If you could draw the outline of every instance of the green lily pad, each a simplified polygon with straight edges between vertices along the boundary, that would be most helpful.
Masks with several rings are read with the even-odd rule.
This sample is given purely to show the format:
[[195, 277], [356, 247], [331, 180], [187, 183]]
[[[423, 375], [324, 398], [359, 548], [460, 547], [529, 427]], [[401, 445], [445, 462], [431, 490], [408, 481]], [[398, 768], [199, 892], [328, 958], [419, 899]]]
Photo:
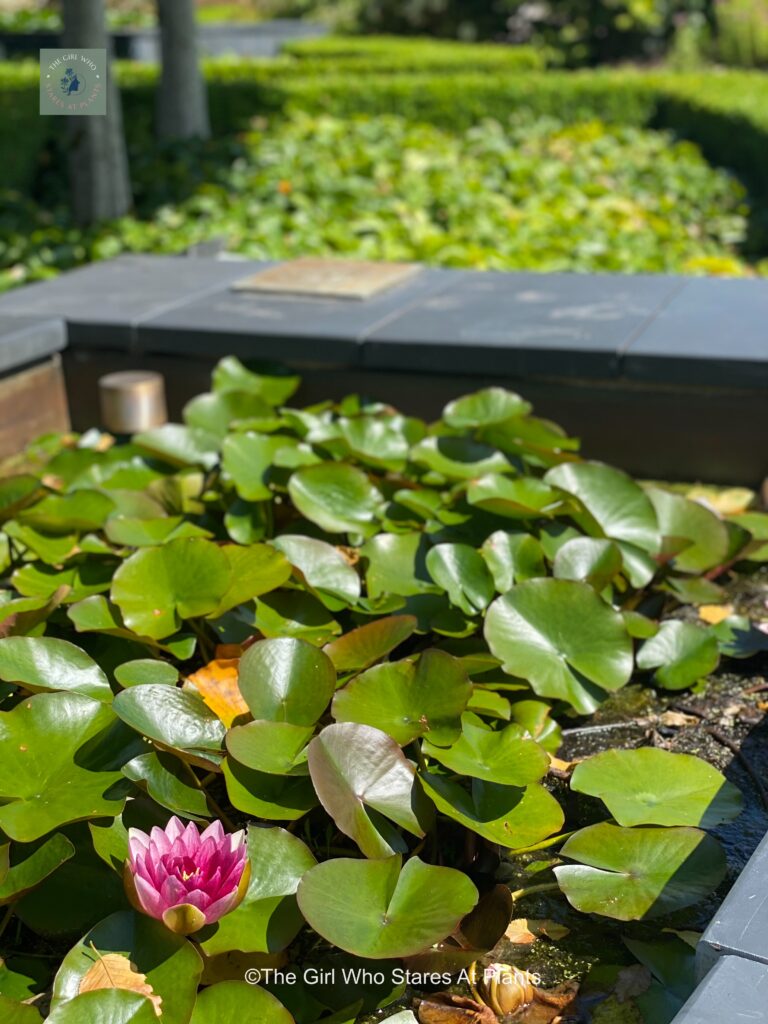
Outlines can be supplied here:
[[513, 533], [500, 530], [490, 535], [483, 544], [480, 551], [493, 577], [496, 589], [500, 593], [505, 593], [512, 588], [514, 584], [530, 579], [547, 575], [543, 550], [538, 539], [528, 533]]
[[585, 714], [593, 712], [604, 697], [603, 691], [618, 690], [629, 681], [633, 666], [632, 645], [621, 615], [603, 602], [588, 584], [568, 580], [538, 579], [523, 582], [492, 603], [486, 615], [484, 633], [492, 653], [502, 660], [505, 672], [528, 680], [537, 694], [568, 701], [578, 711]]
[[443, 746], [455, 742], [461, 731], [461, 716], [473, 691], [464, 668], [458, 660], [437, 649], [430, 649], [421, 654], [417, 661], [406, 659], [374, 666], [353, 679], [334, 696], [331, 715], [339, 722], [355, 722], [373, 727], [386, 733], [402, 746], [414, 739], [427, 735], [432, 743]]
[[410, 442], [407, 433], [409, 424], [406, 418], [398, 415], [390, 415], [386, 419], [373, 416], [344, 417], [338, 420], [336, 424], [351, 453], [366, 465], [396, 471], [404, 469], [408, 455], [410, 444], [419, 439], [423, 431]]
[[550, 760], [545, 750], [533, 740], [527, 737], [520, 726], [514, 725], [495, 731], [473, 724], [470, 716], [465, 716], [462, 725], [462, 734], [451, 747], [443, 748], [432, 745], [425, 738], [422, 749], [426, 755], [435, 759], [455, 773], [505, 785], [525, 786], [542, 778], [549, 768]]
[[516, 519], [544, 516], [551, 516], [562, 504], [562, 498], [558, 491], [537, 477], [526, 477], [512, 478], [500, 475], [492, 474], [471, 480], [466, 495], [469, 504], [499, 516]]
[[69, 588], [62, 601], [67, 604], [76, 602], [108, 590], [115, 572], [116, 563], [112, 561], [104, 561], [93, 558], [84, 558], [62, 570], [38, 563], [27, 563], [12, 574], [12, 584], [21, 595], [28, 597], [37, 597], [50, 598], [62, 587]]
[[269, 471], [273, 465], [276, 454], [281, 448], [295, 447], [297, 443], [295, 439], [287, 436], [274, 434], [270, 435], [247, 432], [228, 435], [224, 441], [222, 447], [222, 468], [234, 484], [237, 494], [246, 501], [262, 501], [271, 499], [273, 494], [269, 484]]
[[81, 489], [64, 495], [48, 495], [41, 501], [19, 513], [19, 520], [37, 530], [55, 535], [68, 534], [74, 532], [81, 533], [102, 528], [108, 517], [116, 508], [113, 500], [100, 491]]
[[141, 735], [171, 750], [200, 757], [204, 762], [210, 758], [215, 762], [222, 747], [226, 729], [222, 722], [196, 694], [164, 684], [144, 684], [123, 691], [114, 698], [113, 706], [115, 713], [129, 726]]
[[118, 769], [119, 752], [116, 748], [115, 717], [110, 707], [81, 694], [56, 692], [36, 695], [0, 715], [0, 743], [3, 753], [0, 763], [0, 827], [10, 838], [23, 842], [33, 841], [65, 823], [119, 814], [122, 809], [127, 785]]
[[231, 584], [231, 568], [226, 553], [214, 543], [200, 538], [184, 538], [160, 546], [140, 549], [122, 563], [113, 578], [111, 598], [120, 609], [126, 625], [139, 635], [162, 639], [177, 631], [184, 619], [206, 615], [216, 611]]
[[112, 698], [112, 692], [106, 677], [94, 660], [77, 646], [66, 641], [49, 637], [10, 636], [0, 640], [0, 679], [21, 684], [32, 692], [51, 690], [64, 690], [81, 693], [94, 699], [109, 702]]
[[8, 1012], [6, 1005], [2, 1002], [2, 998], [21, 1001], [27, 1000], [46, 991], [52, 977], [52, 970], [45, 962], [35, 956], [17, 955], [12, 954], [0, 961], [0, 991], [4, 994], [0, 999], [0, 1019], [13, 1022], [14, 1017], [3, 1017], [3, 1012]]
[[[160, 996], [163, 1022], [169, 1024], [187, 1024], [194, 1005], [202, 964], [199, 954], [188, 940], [171, 932], [160, 922], [141, 914], [128, 911], [115, 913], [92, 928], [65, 956], [54, 981], [51, 1005], [52, 1012], [58, 1012], [77, 998], [82, 980], [101, 954], [115, 953], [126, 956], [140, 973], [145, 974], [155, 994]], [[81, 1023], [92, 1018], [85, 1016], [78, 1019]]]
[[369, 807], [420, 839], [425, 833], [414, 809], [418, 798], [413, 764], [405, 758], [397, 743], [386, 734], [369, 726], [349, 722], [327, 726], [309, 745], [308, 756], [310, 773], [318, 798], [341, 832], [353, 839], [367, 857], [387, 857], [395, 851], [368, 814]]
[[367, 541], [361, 549], [361, 554], [368, 562], [366, 573], [367, 596], [374, 601], [385, 595], [391, 594], [403, 597], [427, 593], [439, 593], [442, 588], [434, 583], [426, 567], [426, 561], [429, 545], [423, 533], [414, 532], [402, 534], [381, 533]]
[[735, 524], [748, 532], [752, 538], [747, 549], [740, 557], [748, 561], [761, 562], [768, 560], [768, 514], [762, 512], [750, 511], [742, 514], [730, 516], [727, 522]]
[[146, 791], [155, 802], [182, 817], [203, 820], [210, 815], [205, 795], [201, 790], [190, 783], [190, 776], [184, 769], [181, 762], [173, 755], [163, 752], [149, 752], [133, 759], [123, 766], [122, 772], [127, 778]]
[[230, 568], [230, 582], [214, 612], [209, 613], [209, 617], [218, 617], [228, 610], [254, 598], [268, 593], [279, 587], [288, 580], [291, 574], [291, 567], [284, 555], [267, 544], [254, 544], [249, 546], [229, 545], [222, 546], [219, 550], [225, 554]]
[[179, 677], [178, 670], [167, 662], [151, 658], [137, 659], [122, 664], [114, 670], [114, 676], [121, 687], [125, 688], [147, 684], [156, 684], [175, 685]]
[[665, 689], [674, 690], [684, 689], [716, 669], [719, 663], [720, 655], [716, 636], [703, 627], [677, 620], [667, 620], [661, 624], [657, 632], [643, 644], [637, 656], [638, 668], [646, 670], [655, 669], [654, 680]]
[[442, 776], [422, 771], [420, 778], [425, 790], [440, 811], [489, 841], [511, 849], [520, 849], [537, 843], [558, 832], [562, 827], [564, 820], [563, 812], [557, 800], [541, 785], [533, 784], [523, 787], [508, 786], [473, 779], [470, 791]]
[[104, 989], [87, 992], [57, 1006], [46, 1019], [49, 1024], [90, 1024], [157, 1024], [157, 1018], [153, 1003], [146, 997], [125, 989]]
[[229, 800], [234, 807], [253, 817], [274, 821], [295, 821], [317, 805], [317, 798], [310, 779], [306, 776], [279, 776], [250, 769], [228, 756], [222, 764]]
[[78, 633], [95, 632], [117, 637], [135, 643], [145, 644], [152, 648], [165, 651], [181, 661], [186, 661], [194, 654], [196, 643], [196, 635], [189, 633], [179, 633], [161, 643], [149, 637], [138, 636], [126, 627], [118, 607], [110, 602], [103, 595], [94, 595], [74, 603], [68, 610], [67, 614]]
[[218, 461], [219, 440], [217, 436], [199, 428], [185, 426], [181, 424], [170, 423], [135, 435], [133, 441], [140, 449], [175, 467], [200, 466], [206, 469], [212, 469]]
[[42, 493], [42, 486], [40, 482], [35, 476], [28, 474], [20, 474], [4, 477], [0, 482], [0, 520], [4, 521], [13, 517], [18, 511], [34, 501]]
[[268, 419], [274, 416], [274, 409], [257, 395], [247, 390], [230, 390], [222, 393], [204, 393], [193, 398], [183, 407], [182, 418], [189, 427], [197, 428], [223, 439], [234, 421], [261, 418]]
[[242, 656], [239, 668], [239, 684], [240, 690], [254, 718], [277, 722], [287, 722], [299, 726], [313, 726], [325, 711], [336, 688], [336, 672], [331, 661], [324, 653], [305, 641], [290, 638], [264, 640], [252, 645]]
[[515, 393], [499, 387], [489, 387], [452, 401], [443, 409], [443, 419], [449, 426], [460, 429], [470, 429], [500, 423], [513, 417], [524, 417], [532, 410], [531, 404]]
[[298, 535], [281, 535], [271, 542], [302, 575], [306, 582], [333, 611], [356, 604], [360, 596], [361, 586], [357, 572], [334, 546], [323, 541]]
[[207, 956], [229, 951], [274, 953], [283, 951], [293, 940], [304, 923], [294, 897], [301, 878], [317, 861], [303, 842], [282, 828], [251, 827], [248, 831], [248, 854], [251, 865], [250, 883], [243, 901], [236, 910], [220, 919], [217, 923], [202, 930], [196, 937]]
[[644, 491], [625, 473], [598, 462], [575, 462], [562, 464], [549, 470], [545, 477], [546, 482], [578, 498], [603, 535], [614, 540], [623, 541], [646, 552], [655, 553], [659, 548], [659, 527], [653, 505]]
[[474, 615], [483, 611], [494, 596], [494, 584], [490, 573], [480, 554], [473, 548], [465, 544], [455, 544], [446, 543], [436, 545], [426, 555], [426, 567], [435, 582], [448, 593], [450, 601], [468, 615]]
[[245, 366], [240, 360], [233, 356], [226, 356], [218, 362], [212, 373], [212, 384], [214, 392], [223, 393], [234, 390], [241, 391], [245, 390], [257, 395], [273, 406], [281, 405], [291, 397], [299, 387], [301, 378], [282, 368], [265, 369], [260, 372], [255, 372]]
[[369, 958], [404, 957], [418, 952], [440, 941], [453, 932], [459, 922], [474, 906], [478, 899], [477, 889], [463, 873], [453, 869], [428, 865], [413, 856], [401, 869], [401, 857], [396, 855], [390, 858], [364, 861], [345, 859], [330, 860], [316, 866], [303, 876], [297, 895], [300, 908], [311, 927], [332, 944], [350, 953]]
[[417, 625], [416, 617], [409, 615], [399, 615], [381, 618], [354, 629], [328, 644], [325, 651], [339, 673], [367, 668], [391, 652], [412, 635]]
[[382, 499], [378, 491], [371, 483], [366, 474], [356, 467], [348, 464], [328, 462], [301, 468], [293, 473], [289, 482], [289, 492], [296, 509], [309, 520], [330, 533], [349, 533], [370, 535], [376, 531], [375, 521]]
[[589, 584], [600, 593], [621, 571], [623, 563], [621, 551], [613, 542], [603, 539], [584, 537], [570, 540], [560, 547], [554, 560], [553, 573], [556, 578], [572, 580], [581, 580]]
[[236, 761], [248, 768], [269, 774], [286, 775], [307, 773], [306, 756], [302, 756], [314, 731], [314, 726], [300, 726], [282, 721], [259, 720], [229, 729], [226, 738], [227, 750]]
[[416, 464], [427, 468], [449, 480], [469, 480], [491, 473], [503, 473], [511, 470], [511, 466], [505, 455], [496, 449], [465, 437], [443, 436], [432, 436], [421, 441], [411, 449], [410, 458]]
[[20, 852], [17, 846], [14, 851], [16, 855], [14, 863], [0, 882], [0, 906], [14, 902], [33, 889], [44, 879], [74, 855], [75, 847], [62, 833], [56, 833], [41, 844], [35, 845], [32, 849], [24, 848]]
[[105, 533], [108, 539], [114, 544], [122, 546], [141, 547], [153, 546], [165, 543], [171, 540], [190, 536], [209, 537], [211, 533], [178, 516], [170, 516], [147, 519], [121, 515], [110, 518], [106, 524]]
[[650, 487], [647, 493], [654, 507], [662, 535], [682, 548], [672, 561], [673, 566], [681, 572], [700, 573], [719, 565], [728, 558], [729, 538], [726, 526], [718, 516], [698, 502], [690, 500], [680, 495]]
[[266, 990], [243, 981], [224, 981], [208, 987], [201, 992], [198, 998], [189, 1024], [240, 1024], [244, 1021], [269, 1021], [269, 1024], [293, 1024], [294, 1019], [278, 999]]
[[270, 639], [294, 638], [319, 646], [329, 642], [342, 632], [342, 628], [324, 604], [310, 593], [296, 590], [277, 590], [256, 599], [252, 623], [257, 632]]
[[576, 766], [571, 781], [572, 790], [601, 798], [618, 824], [623, 826], [646, 825], [690, 825], [708, 829], [738, 816], [743, 806], [742, 794], [719, 771], [699, 757], [652, 748], [643, 748], [634, 750], [610, 750], [592, 757]]
[[560, 855], [579, 863], [554, 867], [558, 883], [573, 907], [585, 913], [595, 913], [625, 921], [658, 917], [690, 905], [710, 895], [726, 875], [726, 859], [720, 845], [703, 831], [689, 827], [659, 828], [625, 828], [608, 823], [600, 823], [581, 830], [567, 840]]

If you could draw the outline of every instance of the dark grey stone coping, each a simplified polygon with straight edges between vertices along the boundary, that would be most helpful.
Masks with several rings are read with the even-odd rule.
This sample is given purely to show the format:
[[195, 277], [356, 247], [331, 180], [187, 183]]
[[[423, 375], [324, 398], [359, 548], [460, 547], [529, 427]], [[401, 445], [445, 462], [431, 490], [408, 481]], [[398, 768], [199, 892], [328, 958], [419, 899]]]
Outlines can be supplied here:
[[758, 963], [733, 956], [726, 956], [721, 958], [674, 1018], [673, 1024], [768, 1024], [768, 967]]
[[[703, 978], [721, 958], [733, 955], [761, 963], [768, 973], [768, 836], [766, 836], [750, 859], [703, 935], [697, 948], [697, 974]], [[766, 1020], [768, 1020], [768, 986], [765, 992]]]
[[0, 374], [7, 373], [61, 351], [66, 345], [66, 326], [63, 320], [51, 317], [29, 316], [12, 316], [0, 311]]
[[0, 297], [0, 314], [65, 318], [70, 347], [142, 353], [212, 356], [230, 351], [243, 357], [278, 359], [289, 363], [400, 372], [589, 381], [630, 385], [749, 390], [761, 400], [768, 381], [768, 279], [729, 280], [643, 275], [504, 273], [426, 269], [410, 281], [366, 301], [231, 292], [229, 284], [273, 263], [198, 257], [126, 256], [73, 271], [49, 282], [30, 285]]

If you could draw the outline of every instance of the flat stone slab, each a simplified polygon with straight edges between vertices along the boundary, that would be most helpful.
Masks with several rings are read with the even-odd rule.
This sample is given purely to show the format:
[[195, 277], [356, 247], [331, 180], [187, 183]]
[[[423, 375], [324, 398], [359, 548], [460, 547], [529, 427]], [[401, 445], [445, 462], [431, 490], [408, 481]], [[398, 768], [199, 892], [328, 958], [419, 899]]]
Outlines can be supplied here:
[[761, 964], [731, 956], [722, 957], [674, 1018], [673, 1024], [768, 1024], [768, 968]]
[[67, 335], [64, 320], [51, 317], [12, 316], [2, 312], [0, 316], [0, 373], [7, 373], [52, 355], [62, 350], [66, 345]]
[[225, 290], [232, 281], [266, 264], [151, 256], [123, 256], [113, 260], [97, 263], [72, 271], [50, 281], [32, 284], [12, 291], [0, 297], [0, 314], [27, 315], [61, 318], [67, 322], [69, 345], [109, 350], [129, 350], [135, 348], [137, 326], [145, 319], [220, 290]]
[[685, 279], [664, 276], [513, 273], [491, 272], [454, 272], [454, 285], [441, 294], [424, 299], [370, 334], [364, 347], [364, 364], [370, 368], [473, 373], [499, 373], [522, 376], [609, 378], [619, 375], [621, 353], [681, 287]]
[[[705, 976], [720, 959], [731, 954], [766, 965], [768, 972], [768, 834], [752, 856], [704, 933], [697, 948], [697, 970], [699, 977]], [[765, 998], [768, 1022], [768, 988]]]
[[421, 265], [403, 263], [314, 258], [298, 258], [261, 271], [233, 283], [230, 289], [238, 291], [366, 301], [391, 288], [401, 284], [422, 271]]
[[[222, 289], [204, 299], [179, 304], [167, 312], [142, 320], [138, 330], [138, 344], [142, 352], [171, 354], [175, 352], [210, 356], [211, 352], [230, 353], [242, 357], [326, 365], [360, 365], [361, 343], [378, 327], [419, 301], [453, 286], [455, 277], [449, 271], [425, 269], [418, 274], [409, 276], [399, 284], [362, 301]], [[247, 276], [249, 264], [228, 264], [241, 267], [237, 277]], [[210, 261], [199, 259], [182, 262], [204, 264]]]
[[628, 378], [643, 381], [663, 381], [718, 386], [739, 386], [764, 387], [768, 382], [768, 281], [757, 279], [727, 279], [697, 278], [683, 280], [684, 284], [625, 351], [623, 371]]

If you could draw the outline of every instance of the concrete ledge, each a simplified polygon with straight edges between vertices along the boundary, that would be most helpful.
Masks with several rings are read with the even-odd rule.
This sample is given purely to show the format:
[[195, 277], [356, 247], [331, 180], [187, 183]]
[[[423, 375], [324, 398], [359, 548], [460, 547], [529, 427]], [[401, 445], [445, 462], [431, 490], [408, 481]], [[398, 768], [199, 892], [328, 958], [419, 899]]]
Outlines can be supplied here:
[[67, 338], [66, 325], [62, 319], [37, 316], [11, 316], [0, 312], [0, 374], [9, 372], [61, 351], [66, 345]]
[[[702, 937], [697, 949], [697, 973], [701, 979], [715, 967], [719, 959], [733, 955], [763, 964], [768, 973], [768, 834], [750, 859]], [[768, 1017], [768, 988], [765, 994], [767, 1021]]]
[[726, 956], [719, 959], [716, 965], [674, 1018], [673, 1024], [768, 1024], [768, 967], [758, 963], [732, 956]]

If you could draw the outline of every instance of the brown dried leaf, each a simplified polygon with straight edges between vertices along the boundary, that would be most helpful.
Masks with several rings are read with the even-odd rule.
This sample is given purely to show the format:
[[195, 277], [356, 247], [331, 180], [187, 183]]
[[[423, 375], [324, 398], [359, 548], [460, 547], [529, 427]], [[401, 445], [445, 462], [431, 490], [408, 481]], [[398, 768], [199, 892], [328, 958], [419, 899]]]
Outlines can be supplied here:
[[570, 929], [553, 920], [545, 919], [527, 919], [523, 918], [511, 921], [505, 932], [507, 939], [514, 944], [529, 945], [543, 936], [558, 942], [569, 934]]
[[162, 998], [156, 994], [144, 975], [138, 971], [128, 958], [121, 954], [113, 953], [101, 954], [93, 948], [98, 958], [82, 978], [78, 990], [79, 994], [102, 989], [123, 989], [137, 993], [146, 997], [152, 1002], [156, 1016], [160, 1017], [162, 1013], [161, 1007]]
[[706, 623], [714, 625], [723, 621], [734, 613], [734, 609], [733, 605], [727, 604], [711, 604], [709, 605], [701, 605], [698, 609], [699, 618]]
[[446, 993], [437, 993], [419, 1002], [417, 1008], [417, 1013], [420, 1024], [498, 1024], [498, 1019], [495, 1013], [488, 1007], [468, 997]]
[[249, 709], [239, 690], [238, 681], [239, 658], [217, 658], [186, 678], [185, 683], [199, 692], [204, 702], [221, 720], [229, 728], [238, 716], [248, 713]]
[[666, 710], [659, 718], [659, 723], [662, 725], [676, 728], [696, 725], [700, 723], [700, 719], [694, 716], [686, 714], [682, 712], [671, 710]]

